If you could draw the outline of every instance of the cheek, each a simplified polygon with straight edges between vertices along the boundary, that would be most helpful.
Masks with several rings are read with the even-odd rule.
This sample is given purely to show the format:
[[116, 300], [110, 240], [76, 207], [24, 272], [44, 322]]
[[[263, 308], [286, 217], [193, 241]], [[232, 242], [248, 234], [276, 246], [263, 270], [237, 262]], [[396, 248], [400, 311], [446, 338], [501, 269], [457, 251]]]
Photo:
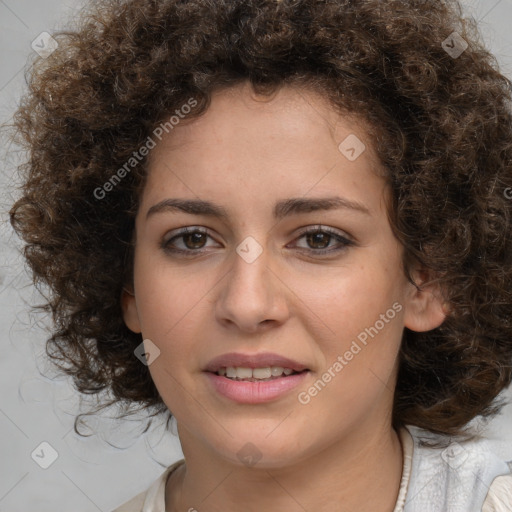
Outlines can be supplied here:
[[[322, 318], [333, 332], [322, 338], [318, 337], [314, 338], [322, 352], [322, 366], [315, 377], [327, 385], [320, 383], [310, 392], [315, 393], [317, 388], [323, 389], [314, 400], [313, 408], [321, 415], [329, 408], [328, 414], [334, 424], [359, 418], [378, 403], [390, 403], [393, 398], [394, 384], [393, 380], [403, 332], [403, 306], [397, 298], [398, 294], [394, 286], [385, 287], [383, 282], [369, 280], [370, 286], [362, 288], [360, 280], [355, 284], [347, 278], [344, 288], [336, 291], [338, 302], [334, 296], [323, 304]], [[351, 411], [350, 419], [339, 420], [337, 415], [340, 410]], [[330, 404], [336, 404], [336, 408], [330, 408]]]
[[[169, 374], [181, 380], [188, 371], [196, 371], [197, 353], [208, 341], [208, 329], [204, 329], [206, 320], [211, 325], [213, 312], [212, 297], [215, 292], [219, 277], [210, 272], [199, 272], [191, 266], [172, 266], [161, 261], [139, 265], [135, 270], [135, 284], [138, 300], [137, 307], [141, 324], [143, 337], [151, 340], [160, 349], [160, 356], [149, 369], [158, 388], [161, 384], [167, 386], [172, 380]], [[140, 262], [144, 261], [142, 256]]]
[[331, 348], [330, 360], [334, 361], [341, 355], [343, 368], [340, 374], [342, 378], [338, 380], [338, 390], [344, 392], [349, 405], [358, 401], [360, 394], [368, 397], [377, 396], [386, 388], [391, 389], [388, 385], [397, 361], [403, 330], [403, 309], [401, 289], [401, 279], [398, 272], [388, 273], [377, 264], [370, 267], [362, 266], [359, 271], [346, 280], [343, 294], [344, 302], [340, 304], [332, 320], [339, 339]]
[[135, 279], [135, 286], [139, 300], [137, 305], [142, 321], [143, 327], [149, 334], [154, 332], [161, 336], [183, 323], [187, 322], [188, 315], [193, 314], [195, 307], [201, 305], [201, 298], [207, 296], [208, 291], [212, 289], [214, 283], [209, 283], [207, 277], [204, 273], [197, 272], [190, 266], [170, 265], [161, 254], [157, 257], [148, 250], [141, 250], [134, 269]]
[[[401, 333], [401, 317], [399, 311], [402, 300], [401, 277], [398, 269], [388, 272], [377, 262], [368, 261], [364, 263], [346, 267], [335, 272], [327, 272], [296, 281], [294, 290], [299, 297], [303, 298], [303, 311], [309, 310], [309, 316], [320, 320], [326, 335], [324, 340], [331, 339], [333, 349], [342, 349], [366, 329], [372, 327], [377, 322], [382, 334], [394, 338]], [[381, 314], [385, 316], [385, 328], [382, 328]], [[393, 309], [395, 303], [399, 304]]]

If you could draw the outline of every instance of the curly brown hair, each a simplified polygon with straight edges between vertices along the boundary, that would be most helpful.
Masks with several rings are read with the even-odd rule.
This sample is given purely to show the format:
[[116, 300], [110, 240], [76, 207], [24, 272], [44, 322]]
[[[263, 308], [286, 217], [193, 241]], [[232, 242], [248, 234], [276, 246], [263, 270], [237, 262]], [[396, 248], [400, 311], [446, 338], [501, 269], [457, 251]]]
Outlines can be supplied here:
[[[26, 92], [14, 117], [19, 142], [29, 151], [28, 161], [19, 168], [23, 176], [21, 196], [11, 208], [11, 224], [26, 243], [24, 253], [38, 288], [48, 287], [49, 297], [42, 308], [51, 313], [56, 327], [47, 343], [47, 354], [60, 370], [73, 377], [74, 386], [83, 394], [113, 393], [101, 408], [118, 403], [160, 413], [167, 411], [146, 367], [133, 354], [143, 338], [125, 327], [119, 298], [132, 279], [134, 219], [145, 180], [145, 158], [99, 197], [98, 192], [147, 140], [156, 127], [193, 97], [198, 105], [187, 117], [199, 116], [208, 109], [213, 91], [247, 81], [262, 95], [285, 85], [299, 85], [321, 93], [340, 112], [353, 113], [370, 126], [375, 149], [387, 171], [393, 199], [389, 218], [396, 237], [405, 246], [404, 267], [409, 280], [412, 262], [419, 262], [441, 286], [451, 312], [441, 326], [426, 333], [404, 329], [393, 415], [395, 429], [408, 423], [439, 434], [461, 435], [470, 419], [495, 415], [503, 405], [496, 397], [512, 381], [512, 203], [506, 192], [512, 188], [512, 143], [511, 84], [483, 44], [475, 20], [465, 18], [457, 0], [104, 0], [92, 4], [73, 29], [53, 35], [60, 47], [48, 58], [35, 61]], [[460, 56], [448, 50], [460, 48]]]

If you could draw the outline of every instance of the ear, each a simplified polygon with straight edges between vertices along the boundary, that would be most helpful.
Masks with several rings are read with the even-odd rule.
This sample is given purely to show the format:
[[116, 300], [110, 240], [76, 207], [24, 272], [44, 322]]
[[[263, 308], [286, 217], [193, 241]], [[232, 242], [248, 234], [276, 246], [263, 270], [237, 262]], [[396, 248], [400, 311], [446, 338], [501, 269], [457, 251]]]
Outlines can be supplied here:
[[437, 328], [442, 324], [449, 312], [449, 305], [442, 295], [441, 289], [438, 282], [430, 277], [429, 273], [425, 270], [416, 270], [412, 275], [417, 287], [415, 287], [411, 282], [404, 317], [404, 324], [408, 329], [418, 332], [425, 332]]
[[124, 287], [122, 292], [121, 299], [121, 303], [123, 314], [123, 318], [126, 325], [130, 330], [136, 333], [141, 333], [141, 329], [140, 322], [137, 309], [136, 301], [134, 293], [131, 287]]

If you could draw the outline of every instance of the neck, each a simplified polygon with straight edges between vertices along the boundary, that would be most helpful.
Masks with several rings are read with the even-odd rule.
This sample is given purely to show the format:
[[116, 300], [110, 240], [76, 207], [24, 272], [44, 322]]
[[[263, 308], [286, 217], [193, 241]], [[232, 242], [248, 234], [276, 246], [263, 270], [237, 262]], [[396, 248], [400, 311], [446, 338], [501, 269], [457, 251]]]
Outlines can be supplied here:
[[286, 467], [259, 468], [257, 464], [251, 467], [235, 465], [205, 448], [199, 449], [186, 434], [180, 433], [186, 463], [173, 473], [167, 482], [166, 495], [166, 512], [238, 512], [242, 502], [246, 511], [275, 510], [286, 510], [292, 512], [303, 512], [307, 510], [326, 512], [347, 512], [356, 510], [360, 512], [393, 512], [398, 495], [402, 473], [403, 457], [399, 435], [389, 426], [370, 433], [360, 428], [346, 435], [341, 441]]

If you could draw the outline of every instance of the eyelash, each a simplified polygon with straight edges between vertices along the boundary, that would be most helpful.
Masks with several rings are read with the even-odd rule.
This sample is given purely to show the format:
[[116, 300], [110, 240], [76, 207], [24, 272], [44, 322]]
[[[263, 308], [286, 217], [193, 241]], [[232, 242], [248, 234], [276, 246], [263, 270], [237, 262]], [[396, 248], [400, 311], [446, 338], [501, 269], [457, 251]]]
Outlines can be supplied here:
[[[316, 227], [305, 230], [296, 238], [299, 239], [312, 234], [325, 234], [329, 235], [339, 242], [343, 246], [335, 249], [298, 249], [314, 255], [325, 255], [335, 253], [339, 253], [354, 245], [354, 242], [343, 236], [337, 232], [329, 228], [320, 226], [316, 226]], [[210, 236], [206, 230], [199, 228], [193, 227], [191, 228], [185, 228], [181, 230], [171, 238], [162, 242], [161, 247], [164, 251], [173, 254], [181, 254], [187, 257], [197, 256], [207, 252], [205, 249], [197, 249], [199, 250], [190, 249], [184, 250], [171, 247], [171, 243], [175, 240], [183, 237], [188, 234], [200, 233], [204, 235]]]

